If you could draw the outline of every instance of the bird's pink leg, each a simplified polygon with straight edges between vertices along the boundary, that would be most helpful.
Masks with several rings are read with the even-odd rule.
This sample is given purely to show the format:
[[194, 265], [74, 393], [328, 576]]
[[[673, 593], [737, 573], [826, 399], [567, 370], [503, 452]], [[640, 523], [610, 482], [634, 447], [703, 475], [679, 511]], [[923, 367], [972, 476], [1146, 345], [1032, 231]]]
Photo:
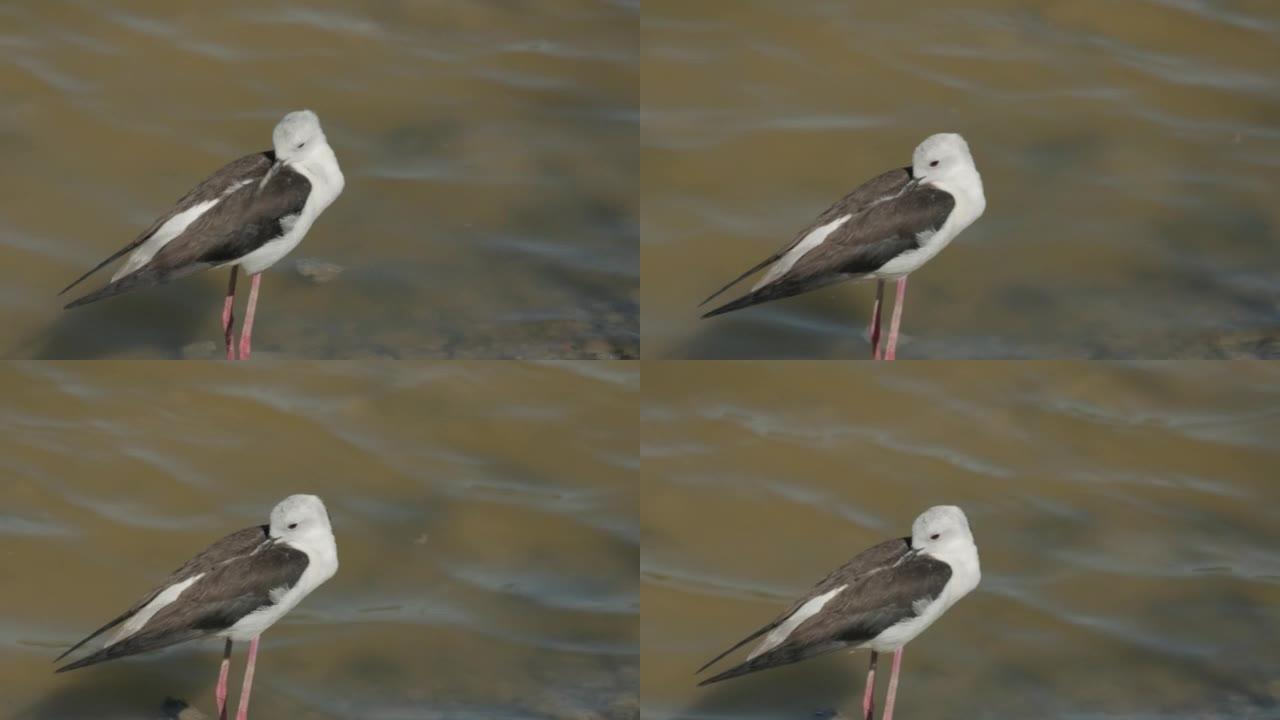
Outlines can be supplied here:
[[874, 711], [874, 699], [875, 677], [878, 655], [876, 651], [871, 651], [870, 664], [865, 687], [863, 703], [863, 720], [872, 720]]
[[259, 641], [260, 637], [255, 637], [250, 643], [247, 662], [237, 716], [235, 720], [247, 720], [247, 713], [250, 695], [254, 674], [255, 664]]
[[884, 289], [884, 280], [877, 280], [877, 286], [872, 318], [871, 324], [868, 331], [871, 345], [872, 358], [876, 360], [880, 359], [879, 344], [881, 325], [880, 321], [882, 304]]
[[228, 637], [225, 644], [224, 657], [221, 664], [219, 678], [217, 686], [215, 690], [219, 720], [226, 720], [226, 711], [227, 683], [229, 672], [232, 647], [232, 640]]
[[251, 337], [261, 278], [261, 273], [252, 275], [250, 292], [244, 320], [242, 324], [239, 346], [239, 360], [248, 360], [251, 353]]
[[225, 340], [226, 355], [228, 360], [235, 360], [234, 337], [232, 326], [234, 319], [233, 309], [238, 270], [238, 266], [233, 266], [231, 272], [222, 315], [222, 323]]
[[894, 360], [896, 356], [896, 345], [898, 340], [899, 330], [905, 297], [908, 277], [904, 276], [897, 281], [897, 289], [895, 306], [893, 312], [890, 329], [886, 344], [884, 355], [884, 360]]
[[886, 694], [886, 700], [882, 720], [892, 720], [902, 656], [904, 648], [900, 647], [895, 651], [892, 666], [891, 674]]

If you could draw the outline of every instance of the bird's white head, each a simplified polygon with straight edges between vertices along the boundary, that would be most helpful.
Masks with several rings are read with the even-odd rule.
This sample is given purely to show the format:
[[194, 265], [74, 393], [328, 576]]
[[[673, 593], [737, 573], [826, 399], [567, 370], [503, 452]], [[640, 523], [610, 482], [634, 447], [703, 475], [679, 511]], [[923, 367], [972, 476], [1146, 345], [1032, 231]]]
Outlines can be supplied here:
[[324, 504], [320, 498], [314, 495], [297, 494], [288, 497], [276, 505], [271, 512], [269, 533], [272, 539], [301, 548], [313, 545], [318, 542], [332, 544], [332, 531], [328, 514]]
[[958, 552], [974, 547], [974, 542], [965, 513], [958, 506], [935, 506], [922, 513], [914, 522], [912, 528], [912, 548], [923, 553], [944, 559]]
[[279, 160], [289, 162], [306, 158], [322, 146], [327, 147], [327, 141], [317, 115], [310, 110], [301, 110], [288, 113], [275, 127], [273, 133], [274, 152]]
[[941, 133], [930, 136], [916, 147], [913, 156], [912, 176], [923, 183], [940, 185], [950, 179], [970, 174], [976, 174], [976, 168], [968, 144], [961, 135], [954, 133]]

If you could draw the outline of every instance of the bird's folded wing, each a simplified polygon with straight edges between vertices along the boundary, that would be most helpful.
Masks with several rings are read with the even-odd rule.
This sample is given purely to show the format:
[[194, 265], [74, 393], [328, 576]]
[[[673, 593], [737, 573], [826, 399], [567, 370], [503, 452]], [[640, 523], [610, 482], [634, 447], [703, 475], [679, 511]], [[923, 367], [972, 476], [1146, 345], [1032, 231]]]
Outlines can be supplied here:
[[79, 277], [58, 293], [62, 295], [99, 270], [143, 244], [161, 227], [172, 218], [196, 205], [222, 196], [232, 184], [246, 177], [262, 177], [274, 161], [274, 154], [271, 150], [245, 156], [225, 165], [178, 200], [170, 210], [158, 218], [132, 241]]
[[826, 210], [812, 223], [798, 234], [787, 244], [770, 256], [736, 278], [699, 303], [699, 307], [706, 304], [746, 278], [779, 260], [817, 228], [827, 224], [844, 215], [856, 214], [872, 204], [898, 192], [911, 178], [910, 168], [899, 168], [886, 172], [866, 182], [846, 195]]
[[832, 596], [818, 612], [802, 621], [778, 644], [738, 665], [698, 683], [704, 685], [756, 671], [792, 663], [838, 649], [858, 645], [874, 638], [896, 623], [916, 616], [916, 601], [938, 597], [950, 576], [950, 566], [927, 556], [902, 553], [900, 561], [889, 565], [872, 565], [873, 556], [901, 551], [902, 540], [894, 540], [874, 547], [833, 573], [774, 623], [775, 628], [812, 598], [844, 585], [844, 589]]
[[290, 587], [298, 581], [309, 562], [306, 554], [285, 544], [261, 544], [256, 551], [214, 564], [170, 603], [162, 607], [136, 632], [58, 670], [62, 672], [133, 654], [164, 647], [226, 630], [253, 611], [274, 604], [273, 591]]
[[707, 313], [702, 317], [710, 317], [764, 302], [792, 296], [838, 281], [872, 273], [900, 254], [920, 247], [920, 237], [938, 231], [954, 207], [954, 199], [949, 193], [930, 186], [918, 186], [897, 196], [865, 208], [831, 231], [823, 241], [803, 254], [781, 275], [749, 293]]
[[285, 233], [284, 223], [302, 213], [311, 189], [310, 183], [301, 173], [285, 170], [273, 173], [262, 186], [252, 183], [234, 190], [221, 201], [198, 217], [177, 236], [165, 244], [145, 265], [96, 291], [67, 305], [70, 308], [96, 301], [136, 288], [157, 285], [206, 269], [238, 260]]
[[184, 581], [189, 578], [208, 571], [221, 562], [247, 554], [267, 539], [268, 526], [254, 526], [230, 534], [215, 542], [199, 554], [189, 560], [176, 570], [161, 584], [142, 597], [123, 613], [78, 642], [55, 659], [55, 663], [107, 631], [117, 626], [131, 617], [148, 604], [166, 588]]
[[285, 233], [282, 224], [286, 218], [295, 217], [303, 211], [312, 186], [305, 176], [286, 167], [268, 177], [264, 186], [250, 185], [236, 191], [194, 221], [178, 236], [164, 246], [146, 267], [179, 267], [191, 261], [214, 265], [236, 260]]
[[830, 573], [811, 588], [809, 592], [797, 600], [786, 610], [769, 623], [718, 655], [698, 669], [695, 674], [700, 673], [734, 651], [779, 626], [809, 601], [864, 574], [875, 568], [887, 565], [910, 550], [910, 538], [885, 541], [865, 550], [843, 565]]

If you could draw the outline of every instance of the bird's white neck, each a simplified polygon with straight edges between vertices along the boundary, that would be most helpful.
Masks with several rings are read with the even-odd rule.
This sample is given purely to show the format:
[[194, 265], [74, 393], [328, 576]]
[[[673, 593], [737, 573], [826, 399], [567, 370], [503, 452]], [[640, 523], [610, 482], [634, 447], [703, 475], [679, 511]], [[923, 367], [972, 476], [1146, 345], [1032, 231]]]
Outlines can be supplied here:
[[948, 542], [939, 544], [927, 550], [925, 554], [947, 563], [952, 569], [952, 581], [948, 587], [948, 591], [954, 594], [956, 599], [972, 590], [978, 585], [981, 575], [979, 558], [976, 545], [971, 538], [958, 538]]
[[982, 179], [975, 166], [970, 164], [953, 170], [942, 176], [929, 178], [925, 183], [936, 187], [952, 195], [956, 201], [955, 211], [963, 226], [967, 226], [983, 214], [986, 203]]
[[312, 192], [316, 202], [315, 211], [317, 215], [337, 198], [345, 186], [345, 179], [332, 148], [328, 144], [326, 140], [317, 143], [303, 155], [286, 160], [285, 164], [289, 166], [306, 177], [312, 185]]
[[336, 542], [331, 530], [327, 528], [316, 528], [308, 532], [292, 535], [283, 543], [306, 554], [313, 563], [327, 561], [331, 559], [336, 562]]

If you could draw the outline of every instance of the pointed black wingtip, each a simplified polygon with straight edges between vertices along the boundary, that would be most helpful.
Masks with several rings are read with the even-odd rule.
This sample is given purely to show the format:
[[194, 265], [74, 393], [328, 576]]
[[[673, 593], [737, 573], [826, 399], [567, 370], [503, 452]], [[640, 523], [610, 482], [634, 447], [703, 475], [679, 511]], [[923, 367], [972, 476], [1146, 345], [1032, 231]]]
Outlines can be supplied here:
[[758, 302], [755, 298], [755, 292], [724, 304], [702, 314], [700, 319], [706, 319], [721, 315], [753, 305]]
[[704, 679], [697, 683], [697, 687], [701, 687], [722, 681], [743, 674], [740, 667], [735, 667], [720, 673]]
[[[67, 303], [63, 306], [63, 310], [68, 310], [85, 305], [113, 294], [111, 291], [112, 285], [109, 284], [100, 289], [86, 294]], [[59, 293], [60, 297], [63, 294]]]
[[101, 656], [101, 652], [88, 655], [78, 660], [56, 668], [54, 672], [58, 674], [88, 666], [97, 664], [111, 658]]

